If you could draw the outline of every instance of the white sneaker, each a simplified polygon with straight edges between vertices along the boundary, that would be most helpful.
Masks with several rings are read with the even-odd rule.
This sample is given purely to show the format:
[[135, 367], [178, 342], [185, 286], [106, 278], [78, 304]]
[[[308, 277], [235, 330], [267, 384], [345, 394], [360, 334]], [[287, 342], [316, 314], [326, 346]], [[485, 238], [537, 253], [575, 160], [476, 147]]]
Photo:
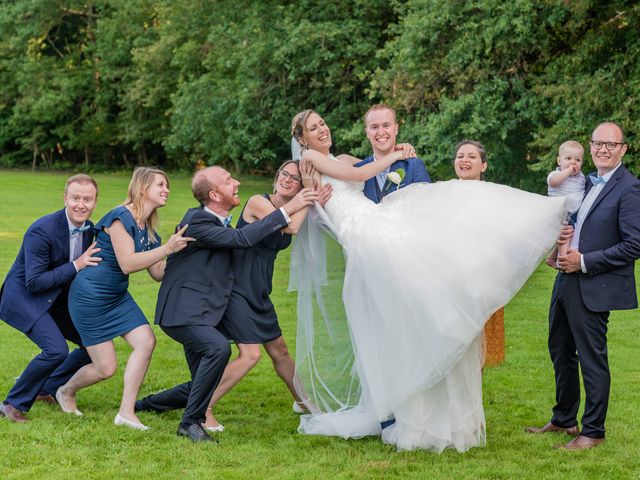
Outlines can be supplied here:
[[144, 425], [144, 424], [131, 421], [117, 414], [114, 420], [114, 424], [118, 426], [125, 426], [134, 429], [138, 430], [145, 431], [150, 429], [150, 427]]

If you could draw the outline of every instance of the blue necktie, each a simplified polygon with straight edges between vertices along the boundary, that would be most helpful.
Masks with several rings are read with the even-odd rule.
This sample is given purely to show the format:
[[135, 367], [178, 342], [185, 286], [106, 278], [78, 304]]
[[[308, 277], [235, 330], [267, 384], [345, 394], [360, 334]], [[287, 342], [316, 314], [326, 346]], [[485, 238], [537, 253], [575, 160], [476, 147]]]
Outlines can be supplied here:
[[600, 184], [606, 184], [607, 180], [603, 178], [605, 177], [595, 175], [597, 176], [590, 175], [589, 178], [593, 185], [596, 186]]
[[227, 227], [230, 225], [232, 219], [232, 215], [229, 215], [229, 216], [225, 218], [223, 222], [223, 226], [226, 228]]
[[90, 229], [92, 227], [89, 225], [85, 225], [81, 227], [74, 227], [71, 231], [71, 235], [76, 235], [74, 234], [82, 233]]

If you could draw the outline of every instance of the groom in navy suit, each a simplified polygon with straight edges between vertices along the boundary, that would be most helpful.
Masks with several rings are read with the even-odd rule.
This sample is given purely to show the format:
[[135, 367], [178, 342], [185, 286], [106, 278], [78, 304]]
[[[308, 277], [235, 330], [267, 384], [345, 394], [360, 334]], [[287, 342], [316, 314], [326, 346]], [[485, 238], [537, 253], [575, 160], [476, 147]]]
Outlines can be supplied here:
[[91, 256], [98, 251], [91, 243], [93, 238], [92, 223], [88, 220], [94, 209], [97, 198], [97, 184], [90, 176], [80, 174], [70, 177], [66, 182], [64, 194], [65, 208], [36, 220], [26, 232], [18, 255], [0, 291], [0, 319], [23, 333], [43, 351], [32, 359], [9, 392], [0, 409], [0, 414], [12, 421], [22, 423], [28, 421], [24, 413], [29, 410], [40, 393], [53, 402], [52, 394], [81, 367], [91, 362], [85, 348], [79, 348], [70, 353], [65, 339], [81, 346], [81, 339], [70, 318], [67, 303], [68, 289], [77, 272], [88, 266], [94, 266], [102, 259]]
[[[395, 161], [391, 167], [365, 182], [364, 189], [365, 196], [377, 204], [388, 194], [411, 183], [424, 182], [430, 182], [431, 180], [422, 160], [415, 157]], [[365, 115], [365, 132], [373, 148], [373, 155], [355, 164], [356, 167], [360, 167], [385, 156], [393, 151], [396, 147], [396, 139], [398, 132], [398, 127], [395, 110], [384, 104], [377, 104], [370, 108]], [[400, 184], [396, 184], [389, 180], [387, 175], [391, 172], [398, 172], [402, 178]]]
[[[621, 161], [627, 149], [623, 130], [616, 123], [604, 122], [594, 130], [590, 144], [591, 155], [598, 172], [587, 181], [586, 193], [577, 215], [575, 229], [567, 255], [558, 258], [559, 271], [554, 286], [550, 303], [548, 345], [555, 372], [556, 388], [556, 403], [551, 421], [542, 428], [528, 427], [530, 433], [565, 432], [576, 437], [559, 448], [578, 450], [595, 447], [603, 443], [605, 436], [605, 420], [609, 401], [610, 379], [607, 351], [607, 326], [610, 310], [634, 309], [638, 306], [634, 273], [634, 263], [640, 256], [640, 181], [625, 168]], [[582, 423], [582, 432], [578, 433], [577, 416], [580, 403], [579, 366], [582, 373], [586, 399]]]

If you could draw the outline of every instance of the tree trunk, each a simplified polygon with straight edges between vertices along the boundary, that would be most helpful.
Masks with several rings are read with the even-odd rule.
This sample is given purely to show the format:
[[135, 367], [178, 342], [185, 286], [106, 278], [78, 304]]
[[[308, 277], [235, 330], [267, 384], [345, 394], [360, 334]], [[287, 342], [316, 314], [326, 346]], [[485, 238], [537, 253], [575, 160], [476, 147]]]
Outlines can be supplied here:
[[34, 143], [33, 148], [32, 168], [32, 172], [35, 172], [37, 161], [37, 156], [38, 148], [36, 143]]
[[122, 152], [123, 160], [125, 164], [125, 166], [129, 169], [131, 168], [130, 164], [128, 160], [128, 158], [126, 154], [126, 152], [123, 148]]
[[84, 151], [84, 167], [85, 171], [88, 171], [89, 165], [89, 151], [88, 146], [85, 146]]

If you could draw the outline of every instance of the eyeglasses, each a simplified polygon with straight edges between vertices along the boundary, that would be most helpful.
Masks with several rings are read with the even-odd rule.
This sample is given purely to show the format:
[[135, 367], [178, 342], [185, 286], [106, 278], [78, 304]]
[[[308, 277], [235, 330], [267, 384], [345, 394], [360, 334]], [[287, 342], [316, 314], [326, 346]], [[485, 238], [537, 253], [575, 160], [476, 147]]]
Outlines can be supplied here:
[[626, 143], [622, 142], [613, 142], [593, 141], [594, 140], [590, 141], [591, 146], [597, 150], [600, 150], [604, 144], [606, 146], [607, 150], [611, 151], [615, 150], [618, 145], [623, 145]]
[[292, 181], [296, 183], [298, 183], [301, 181], [301, 177], [297, 175], [292, 174], [285, 170], [282, 170], [279, 175], [285, 178], [289, 178]]

